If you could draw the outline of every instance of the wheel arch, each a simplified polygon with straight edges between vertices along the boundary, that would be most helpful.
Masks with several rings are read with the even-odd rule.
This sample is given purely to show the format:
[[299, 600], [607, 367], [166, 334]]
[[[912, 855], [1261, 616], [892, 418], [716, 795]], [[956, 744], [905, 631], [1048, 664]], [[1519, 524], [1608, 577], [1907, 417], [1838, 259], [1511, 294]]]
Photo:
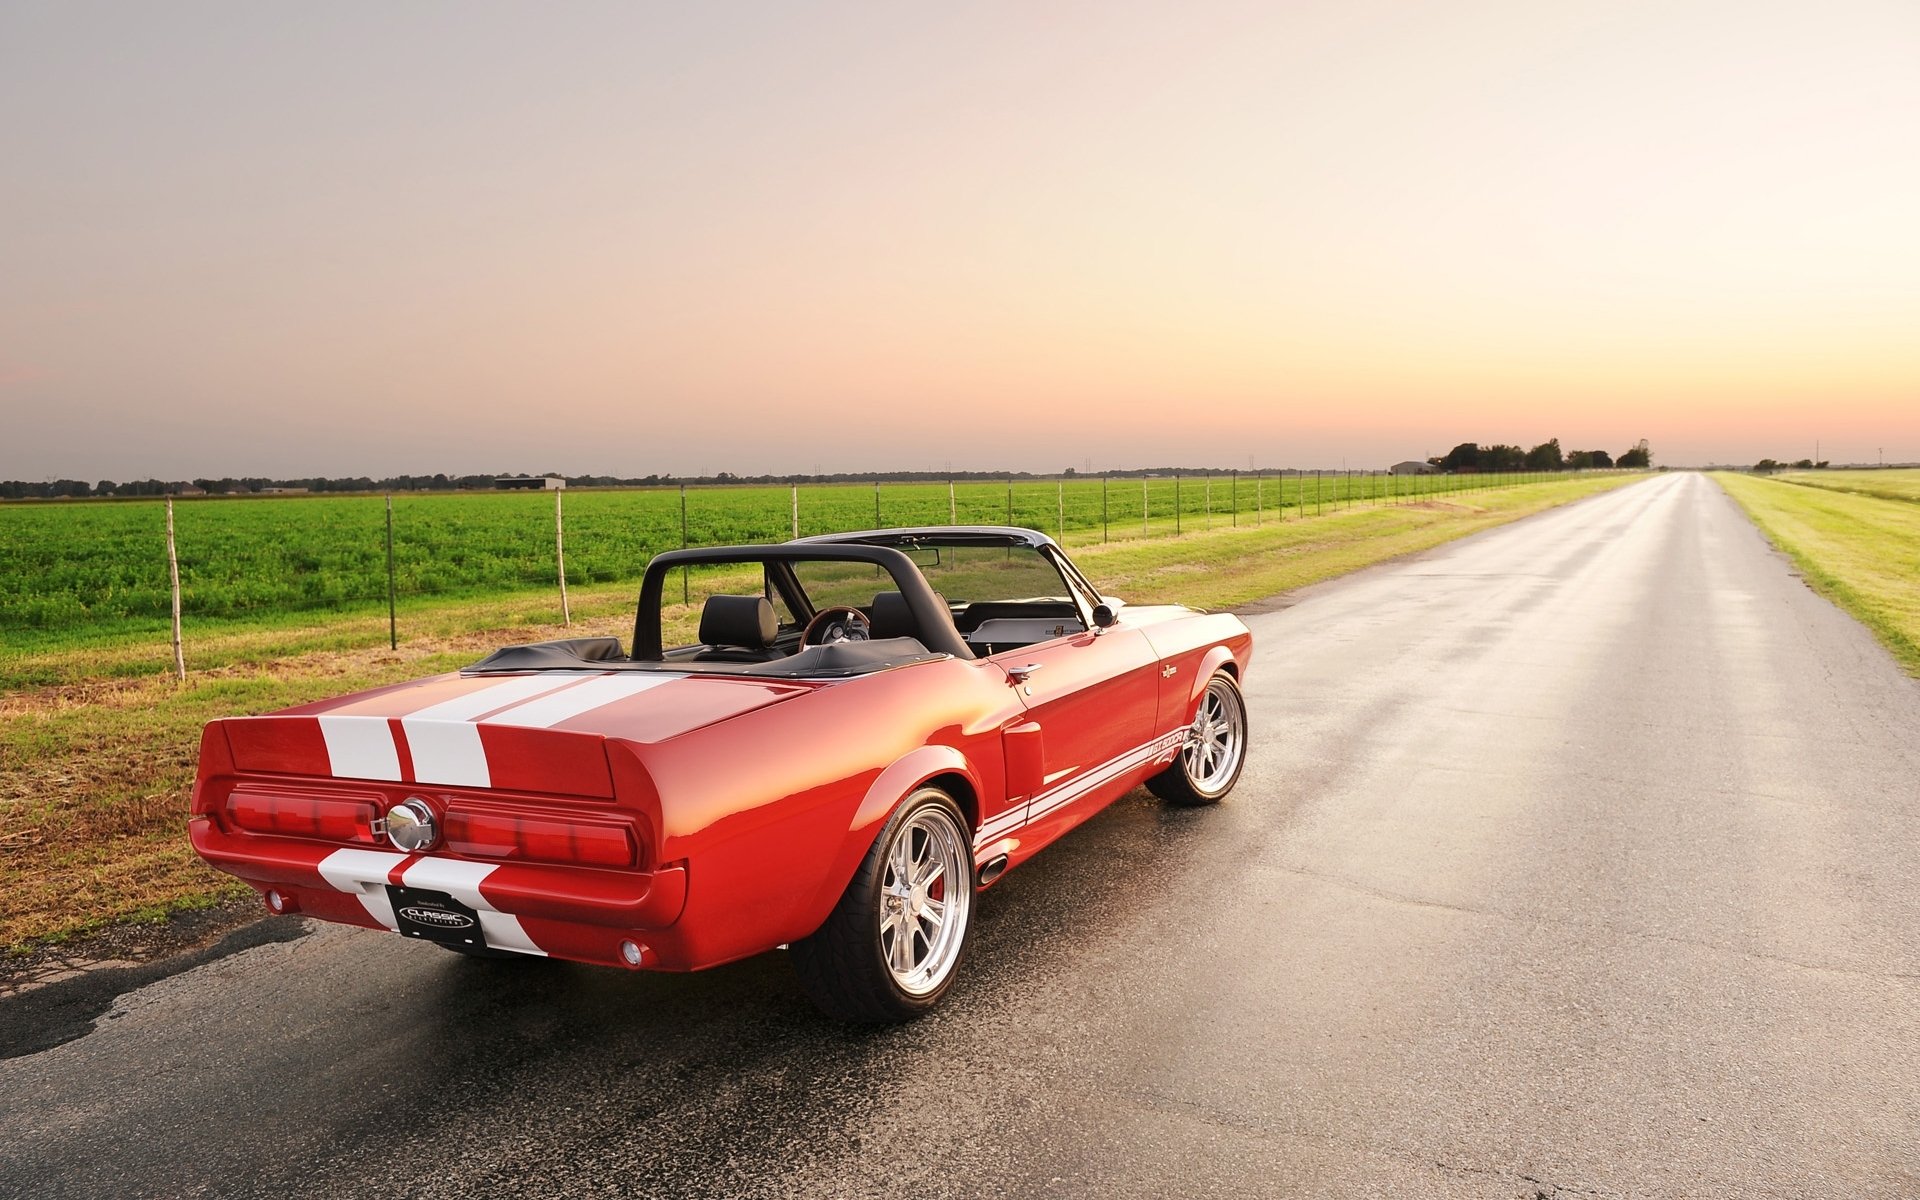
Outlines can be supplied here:
[[1214, 674], [1225, 671], [1238, 684], [1241, 678], [1241, 667], [1231, 648], [1223, 643], [1212, 647], [1203, 655], [1189, 685], [1189, 692], [1186, 703], [1186, 719], [1190, 720], [1208, 683]]
[[809, 931], [825, 920], [848, 886], [859, 865], [898, 807], [922, 787], [933, 785], [948, 793], [960, 808], [970, 837], [979, 827], [982, 787], [979, 773], [961, 751], [948, 745], [926, 745], [911, 750], [880, 771], [868, 786], [850, 821], [838, 855], [824, 874], [816, 891], [801, 905], [797, 921]]

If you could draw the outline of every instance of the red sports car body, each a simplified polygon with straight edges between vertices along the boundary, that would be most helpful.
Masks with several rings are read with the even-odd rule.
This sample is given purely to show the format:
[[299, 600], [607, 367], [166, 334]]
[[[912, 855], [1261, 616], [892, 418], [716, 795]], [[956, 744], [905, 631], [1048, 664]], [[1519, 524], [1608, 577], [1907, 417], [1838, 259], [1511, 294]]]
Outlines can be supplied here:
[[[1248, 665], [1252, 637], [1236, 617], [1171, 606], [1128, 606], [1095, 592], [1051, 540], [1032, 531], [991, 527], [886, 531], [657, 556], [645, 576], [631, 651], [608, 638], [513, 646], [468, 669], [264, 715], [215, 721], [205, 729], [191, 818], [192, 845], [208, 862], [259, 889], [273, 910], [402, 933], [471, 954], [545, 956], [615, 966], [694, 971], [792, 943], [803, 981], [826, 1009], [854, 1019], [910, 1017], [939, 999], [965, 949], [973, 894], [1141, 782], [1179, 803], [1211, 803], [1233, 785], [1244, 757], [1246, 721], [1237, 686]], [[709, 596], [697, 645], [663, 649], [659, 623], [666, 580], [684, 573], [753, 583], [758, 594]], [[876, 588], [871, 603], [829, 604]]]

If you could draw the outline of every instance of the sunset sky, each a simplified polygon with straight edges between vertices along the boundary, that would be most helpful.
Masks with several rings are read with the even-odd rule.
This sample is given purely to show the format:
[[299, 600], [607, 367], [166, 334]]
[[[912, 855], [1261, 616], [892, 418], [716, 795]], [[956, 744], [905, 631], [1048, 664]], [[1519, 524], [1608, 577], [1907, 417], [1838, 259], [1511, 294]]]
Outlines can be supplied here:
[[1381, 466], [1474, 439], [1622, 450], [1644, 436], [1665, 464], [1800, 457], [1920, 459], [1920, 3], [1894, 2], [1047, 4], [972, 5], [22, 4], [0, 0], [0, 478], [544, 471], [617, 474], [1152, 465]]

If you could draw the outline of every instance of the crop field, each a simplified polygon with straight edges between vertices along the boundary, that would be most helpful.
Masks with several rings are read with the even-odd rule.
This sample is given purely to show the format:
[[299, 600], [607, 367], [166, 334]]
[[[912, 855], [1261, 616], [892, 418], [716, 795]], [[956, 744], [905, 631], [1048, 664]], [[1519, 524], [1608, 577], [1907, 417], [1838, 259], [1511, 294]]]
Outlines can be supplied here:
[[[1530, 476], [1409, 477], [1330, 472], [1300, 475], [993, 482], [827, 486], [616, 490], [578, 490], [564, 494], [565, 559], [568, 587], [636, 583], [650, 556], [669, 548], [786, 540], [793, 536], [895, 525], [1010, 524], [1039, 528], [1074, 546], [1308, 517], [1354, 507], [1416, 502], [1436, 495], [1522, 485]], [[174, 504], [184, 621], [190, 637], [213, 629], [311, 622], [317, 614], [384, 612], [387, 599], [386, 501], [381, 496], [197, 498]], [[165, 649], [170, 618], [164, 506], [160, 501], [21, 502], [0, 506], [0, 594], [0, 687], [55, 680], [25, 665], [49, 652], [84, 646], [138, 644]], [[557, 590], [553, 492], [398, 494], [392, 499], [394, 586], [401, 605]], [[152, 658], [132, 663], [136, 670], [153, 670]]]
[[1920, 469], [1833, 470], [1783, 472], [1773, 477], [1784, 482], [1888, 499], [1920, 503]]
[[[1795, 561], [1806, 581], [1873, 631], [1910, 673], [1920, 676], [1920, 495], [1901, 499], [1892, 491], [1861, 492], [1844, 486], [1792, 486], [1814, 472], [1767, 478], [1728, 472], [1715, 476], [1774, 545]], [[1920, 486], [1920, 471], [1818, 472], [1822, 476], [1905, 476]]]

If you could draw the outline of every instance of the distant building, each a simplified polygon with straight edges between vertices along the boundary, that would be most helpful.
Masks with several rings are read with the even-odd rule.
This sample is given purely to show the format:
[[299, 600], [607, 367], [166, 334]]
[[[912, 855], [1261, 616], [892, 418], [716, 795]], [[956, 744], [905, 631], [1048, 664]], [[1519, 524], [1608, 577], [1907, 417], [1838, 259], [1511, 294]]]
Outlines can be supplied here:
[[309, 494], [311, 490], [307, 487], [263, 487], [259, 489], [259, 494], [268, 495], [296, 495]]
[[179, 487], [174, 494], [185, 497], [198, 497], [207, 495], [206, 490], [195, 485], [190, 484]]
[[1410, 460], [1394, 464], [1387, 470], [1390, 475], [1407, 475], [1430, 474], [1438, 473], [1438, 468], [1429, 462]]
[[496, 477], [495, 483], [496, 489], [511, 490], [519, 489], [528, 490], [563, 490], [566, 486], [566, 478], [549, 476]]

